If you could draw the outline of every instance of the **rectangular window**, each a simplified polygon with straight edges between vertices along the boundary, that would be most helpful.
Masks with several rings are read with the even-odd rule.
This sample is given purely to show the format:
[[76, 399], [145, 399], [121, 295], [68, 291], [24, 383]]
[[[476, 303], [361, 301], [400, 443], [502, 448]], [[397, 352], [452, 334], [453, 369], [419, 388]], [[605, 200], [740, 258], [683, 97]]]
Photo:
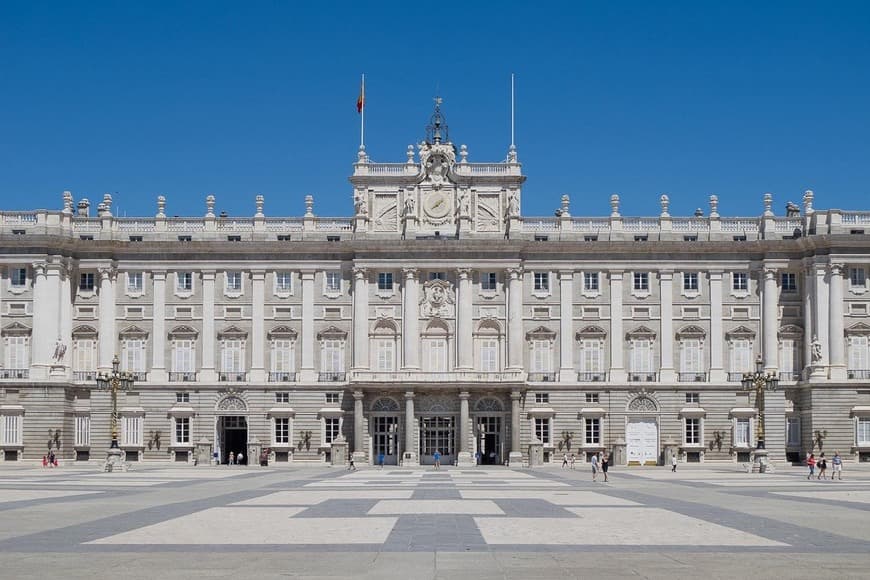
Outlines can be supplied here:
[[480, 343], [480, 355], [481, 365], [480, 370], [483, 372], [496, 372], [499, 370], [498, 355], [498, 339], [482, 339]]
[[589, 292], [595, 292], [599, 291], [599, 272], [584, 272], [583, 279], [583, 287], [584, 291]]
[[122, 343], [122, 370], [129, 372], [145, 372], [146, 368], [145, 360], [146, 350], [145, 340], [141, 339], [125, 339]]
[[782, 292], [787, 293], [792, 293], [797, 292], [796, 274], [788, 272], [781, 273], [781, 280]]
[[122, 445], [132, 447], [141, 447], [143, 439], [143, 424], [141, 416], [124, 416], [121, 421], [122, 429]]
[[750, 418], [738, 418], [735, 422], [734, 441], [735, 447], [750, 447]]
[[283, 293], [290, 293], [292, 290], [292, 278], [290, 272], [275, 272], [275, 291]]
[[550, 418], [544, 418], [536, 417], [534, 420], [536, 438], [546, 445], [551, 444], [550, 423]]
[[191, 292], [193, 288], [193, 276], [192, 272], [176, 272], [176, 292]]
[[731, 344], [731, 352], [730, 371], [733, 373], [744, 373], [751, 372], [753, 366], [751, 344], [748, 339], [734, 339]]
[[289, 404], [289, 392], [275, 392], [275, 402], [281, 404], [281, 403], [285, 404]]
[[324, 443], [330, 444], [337, 438], [340, 432], [340, 420], [336, 417], [328, 417], [324, 418], [325, 436]]
[[342, 341], [338, 340], [324, 340], [322, 343], [321, 358], [321, 372], [330, 373], [344, 372], [344, 361], [342, 355], [343, 348]]
[[538, 392], [540, 393], [535, 393], [535, 403], [538, 404], [548, 404], [549, 402], [549, 393], [542, 393]]
[[242, 272], [228, 272], [225, 274], [226, 284], [226, 290], [229, 292], [242, 292]]
[[28, 337], [24, 336], [10, 336], [6, 338], [6, 370], [22, 370], [29, 369], [30, 364], [29, 359], [29, 344]]
[[376, 371], [389, 372], [395, 370], [395, 339], [377, 339], [375, 346], [377, 359], [376, 362]]
[[697, 445], [701, 443], [700, 428], [700, 418], [685, 418], [685, 443], [688, 445]]
[[580, 344], [580, 367], [579, 372], [584, 373], [601, 373], [604, 371], [603, 364], [604, 353], [603, 344], [600, 339], [583, 339]]
[[96, 340], [92, 339], [76, 339], [73, 344], [74, 350], [73, 357], [73, 370], [76, 372], [88, 372], [95, 371], [97, 367], [96, 362]]
[[649, 274], [646, 272], [633, 272], [633, 289], [636, 291], [649, 291]]
[[177, 417], [174, 419], [175, 425], [175, 443], [180, 445], [189, 444], [190, 442], [190, 417]]
[[341, 293], [341, 273], [338, 271], [329, 271], [325, 273], [325, 293]]
[[782, 339], [780, 342], [779, 365], [779, 371], [782, 377], [787, 380], [793, 378], [795, 373], [799, 372], [802, 367], [799, 358], [799, 351], [794, 339]]
[[13, 287], [20, 288], [25, 286], [27, 282], [27, 268], [13, 268], [11, 272], [11, 284]]
[[172, 361], [172, 372], [185, 373], [189, 373], [194, 372], [194, 341], [189, 339], [183, 339], [174, 341]]
[[190, 396], [188, 392], [176, 392], [176, 403], [189, 403], [190, 401]]
[[244, 368], [243, 353], [244, 349], [242, 340], [224, 340], [221, 352], [221, 372], [228, 373], [238, 373], [243, 372]]
[[588, 417], [584, 419], [585, 432], [585, 436], [584, 440], [586, 445], [599, 445], [601, 440], [600, 434], [601, 432], [601, 418], [590, 418]]
[[732, 275], [732, 290], [737, 291], [748, 291], [748, 273], [744, 272], [733, 272]]
[[870, 370], [870, 342], [867, 335], [855, 335], [849, 337], [849, 354], [848, 369], [851, 371], [863, 371]]
[[293, 348], [293, 341], [288, 339], [276, 339], [272, 341], [271, 355], [271, 371], [275, 373], [289, 373], [294, 371]]
[[77, 415], [75, 418], [75, 423], [74, 446], [79, 447], [90, 446], [90, 416], [86, 415]]
[[2, 434], [2, 444], [7, 445], [22, 445], [23, 435], [23, 416], [15, 414], [13, 415], [3, 415], [2, 418], [3, 425]]
[[481, 274], [481, 290], [486, 291], [497, 291], [497, 274], [494, 272], [487, 272]]
[[699, 291], [699, 278], [697, 272], [687, 272], [683, 274], [683, 289], [686, 291]]
[[393, 292], [393, 273], [389, 272], [378, 272], [378, 292]]
[[799, 447], [801, 442], [800, 417], [796, 416], [789, 416], [787, 419], [786, 429], [787, 427], [786, 440], [787, 446], [792, 447]]
[[540, 292], [544, 292], [549, 291], [549, 272], [534, 272], [533, 275], [534, 286], [534, 290]]
[[447, 351], [447, 342], [443, 339], [436, 339], [434, 340], [429, 340], [429, 370], [433, 372], [443, 372], [448, 370]]
[[633, 340], [631, 347], [631, 372], [640, 373], [648, 373], [652, 372], [652, 345], [650, 340], [646, 339]]
[[94, 291], [95, 285], [95, 278], [94, 273], [90, 272], [86, 272], [80, 274], [79, 290], [91, 292]]
[[142, 272], [126, 272], [126, 292], [132, 294], [142, 293], [144, 289], [144, 276]]
[[600, 397], [599, 393], [595, 392], [593, 393], [585, 393], [585, 402], [588, 403], [596, 403], [596, 404], [600, 402]]
[[551, 343], [547, 340], [535, 340], [532, 344], [532, 352], [531, 371], [536, 372], [547, 373], [551, 372], [552, 363], [551, 348]]
[[428, 279], [431, 280], [446, 280], [446, 273], [444, 272], [429, 272]]
[[340, 394], [336, 392], [330, 393], [325, 393], [325, 398], [326, 404], [331, 405], [338, 405], [340, 402]]
[[850, 268], [850, 286], [853, 288], [864, 288], [866, 284], [866, 271], [862, 268]]
[[686, 373], [702, 373], [701, 341], [698, 339], [683, 339], [681, 342], [681, 372]]
[[859, 417], [857, 420], [857, 436], [856, 438], [858, 446], [865, 446], [870, 445], [870, 417]]
[[274, 441], [275, 445], [284, 445], [289, 444], [290, 438], [289, 417], [276, 417], [274, 420], [275, 424]]

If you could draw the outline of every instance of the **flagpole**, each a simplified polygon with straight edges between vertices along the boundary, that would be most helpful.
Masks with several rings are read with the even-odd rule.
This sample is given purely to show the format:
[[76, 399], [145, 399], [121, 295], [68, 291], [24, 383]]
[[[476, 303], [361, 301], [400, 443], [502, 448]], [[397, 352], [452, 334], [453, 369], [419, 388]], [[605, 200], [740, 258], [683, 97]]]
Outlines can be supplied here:
[[515, 147], [515, 76], [513, 72], [511, 75], [511, 133], [510, 144], [512, 148]]
[[364, 139], [365, 117], [365, 75], [363, 72], [361, 83], [361, 87], [362, 107], [360, 111], [360, 145], [361, 149], [364, 148]]

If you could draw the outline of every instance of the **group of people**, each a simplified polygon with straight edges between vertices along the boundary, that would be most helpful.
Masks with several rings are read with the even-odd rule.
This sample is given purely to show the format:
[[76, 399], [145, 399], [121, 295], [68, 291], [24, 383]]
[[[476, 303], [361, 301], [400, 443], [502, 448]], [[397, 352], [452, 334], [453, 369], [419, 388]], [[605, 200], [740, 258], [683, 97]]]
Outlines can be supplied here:
[[241, 465], [245, 464], [245, 457], [242, 451], [237, 454], [231, 451], [228, 457], [228, 465]]
[[[591, 455], [589, 463], [592, 469], [592, 480], [596, 482], [599, 472], [603, 475], [604, 482], [608, 482], [608, 472], [610, 461], [609, 453], [603, 452], [599, 452]], [[575, 470], [576, 457], [574, 453], [564, 453], [561, 469], [566, 469]]]
[[[808, 467], [808, 472], [807, 479], [810, 480], [815, 476], [817, 480], [828, 479], [827, 472], [827, 461], [824, 453], [821, 453], [818, 460], [813, 453], [808, 453], [806, 460], [806, 464]], [[842, 458], [837, 450], [834, 456], [831, 460], [832, 469], [831, 482], [835, 479], [842, 481]], [[818, 468], [818, 474], [814, 473], [817, 466]]]
[[44, 455], [42, 459], [42, 467], [57, 467], [58, 465], [57, 459], [55, 455], [54, 451], [49, 451], [48, 455]]

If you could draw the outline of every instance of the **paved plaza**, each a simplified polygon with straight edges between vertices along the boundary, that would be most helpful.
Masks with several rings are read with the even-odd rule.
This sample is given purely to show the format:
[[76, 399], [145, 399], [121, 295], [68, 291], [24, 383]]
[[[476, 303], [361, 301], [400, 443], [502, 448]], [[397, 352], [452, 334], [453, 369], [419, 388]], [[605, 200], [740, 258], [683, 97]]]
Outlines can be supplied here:
[[803, 468], [781, 468], [774, 474], [748, 474], [730, 466], [681, 466], [676, 474], [668, 468], [616, 469], [608, 482], [593, 482], [585, 464], [574, 471], [550, 467], [532, 471], [501, 468], [365, 468], [355, 472], [323, 467], [258, 468], [254, 467], [145, 467], [126, 473], [105, 474], [80, 467], [0, 469], [0, 578], [463, 578], [686, 577], [731, 578], [747, 575], [764, 578], [868, 577], [870, 573], [870, 469], [853, 467], [842, 482], [807, 480]]

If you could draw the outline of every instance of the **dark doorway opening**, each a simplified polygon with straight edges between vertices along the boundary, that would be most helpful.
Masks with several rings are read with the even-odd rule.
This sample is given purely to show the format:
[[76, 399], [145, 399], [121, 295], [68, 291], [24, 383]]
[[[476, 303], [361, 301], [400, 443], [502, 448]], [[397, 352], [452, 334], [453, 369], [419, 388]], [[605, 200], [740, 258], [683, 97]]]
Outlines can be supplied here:
[[248, 463], [247, 452], [247, 425], [245, 416], [226, 416], [221, 418], [222, 443], [221, 452], [221, 463], [225, 464], [229, 462], [229, 455], [232, 451], [236, 459], [241, 451], [243, 457], [243, 464]]

